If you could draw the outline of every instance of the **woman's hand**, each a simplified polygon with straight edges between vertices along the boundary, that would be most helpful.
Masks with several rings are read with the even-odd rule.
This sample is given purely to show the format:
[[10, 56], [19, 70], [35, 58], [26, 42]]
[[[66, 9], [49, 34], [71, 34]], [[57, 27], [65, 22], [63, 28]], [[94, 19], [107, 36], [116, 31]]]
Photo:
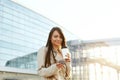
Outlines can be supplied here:
[[66, 57], [68, 58], [65, 58], [66, 63], [67, 62], [71, 62], [70, 54], [67, 54]]
[[60, 63], [56, 63], [56, 65], [59, 69], [64, 67], [64, 64]]
[[66, 58], [65, 61], [67, 62], [71, 62], [71, 59], [70, 58]]

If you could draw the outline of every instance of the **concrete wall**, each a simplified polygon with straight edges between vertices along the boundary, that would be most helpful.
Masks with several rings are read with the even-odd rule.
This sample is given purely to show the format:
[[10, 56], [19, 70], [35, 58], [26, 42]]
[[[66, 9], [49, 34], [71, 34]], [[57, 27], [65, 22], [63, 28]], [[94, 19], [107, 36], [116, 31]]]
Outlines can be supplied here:
[[40, 80], [39, 76], [36, 74], [26, 74], [22, 73], [8, 72], [0, 71], [0, 80]]

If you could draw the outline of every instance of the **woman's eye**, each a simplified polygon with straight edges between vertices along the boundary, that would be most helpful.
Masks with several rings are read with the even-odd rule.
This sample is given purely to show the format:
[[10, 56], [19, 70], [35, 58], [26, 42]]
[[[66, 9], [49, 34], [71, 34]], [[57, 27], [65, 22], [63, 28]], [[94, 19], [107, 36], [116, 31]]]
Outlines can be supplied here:
[[54, 38], [58, 38], [58, 36], [61, 40], [62, 38], [62, 37], [57, 35], [55, 36], [54, 37]]
[[59, 36], [56, 36], [58, 35], [54, 36], [56, 38]]

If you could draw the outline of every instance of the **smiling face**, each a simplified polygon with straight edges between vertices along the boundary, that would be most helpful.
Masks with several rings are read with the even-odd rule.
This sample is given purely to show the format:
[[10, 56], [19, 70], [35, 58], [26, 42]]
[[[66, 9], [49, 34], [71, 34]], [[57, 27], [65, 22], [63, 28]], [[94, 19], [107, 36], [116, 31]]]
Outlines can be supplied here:
[[52, 35], [51, 38], [51, 42], [54, 48], [58, 48], [61, 47], [62, 41], [63, 40], [60, 34], [57, 30], [55, 30]]
[[52, 48], [56, 49], [60, 48], [58, 49], [62, 48], [67, 47], [66, 44], [65, 38], [63, 33], [61, 29], [58, 27], [53, 27], [50, 32], [48, 38], [46, 45], [47, 48], [48, 46], [49, 50], [49, 51], [53, 49]]

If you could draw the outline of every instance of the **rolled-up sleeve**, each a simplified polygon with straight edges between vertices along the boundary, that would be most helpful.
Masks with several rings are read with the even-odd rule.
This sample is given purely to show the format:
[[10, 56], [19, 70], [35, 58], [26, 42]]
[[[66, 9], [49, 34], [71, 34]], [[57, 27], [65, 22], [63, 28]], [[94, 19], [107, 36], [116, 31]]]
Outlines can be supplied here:
[[67, 76], [65, 77], [69, 78], [72, 78], [72, 67], [70, 62], [68, 62], [66, 63], [67, 69]]
[[[67, 78], [72, 79], [72, 62], [71, 64], [72, 60], [71, 62], [66, 62], [67, 72]], [[69, 53], [70, 57], [71, 59], [71, 53]]]
[[58, 72], [58, 68], [57, 68], [56, 64], [52, 64], [52, 65], [46, 68], [44, 67], [45, 59], [45, 53], [46, 55], [45, 50], [47, 48], [43, 47], [41, 48], [40, 48], [37, 55], [38, 67], [38, 75], [44, 77], [49, 77], [56, 74]]

